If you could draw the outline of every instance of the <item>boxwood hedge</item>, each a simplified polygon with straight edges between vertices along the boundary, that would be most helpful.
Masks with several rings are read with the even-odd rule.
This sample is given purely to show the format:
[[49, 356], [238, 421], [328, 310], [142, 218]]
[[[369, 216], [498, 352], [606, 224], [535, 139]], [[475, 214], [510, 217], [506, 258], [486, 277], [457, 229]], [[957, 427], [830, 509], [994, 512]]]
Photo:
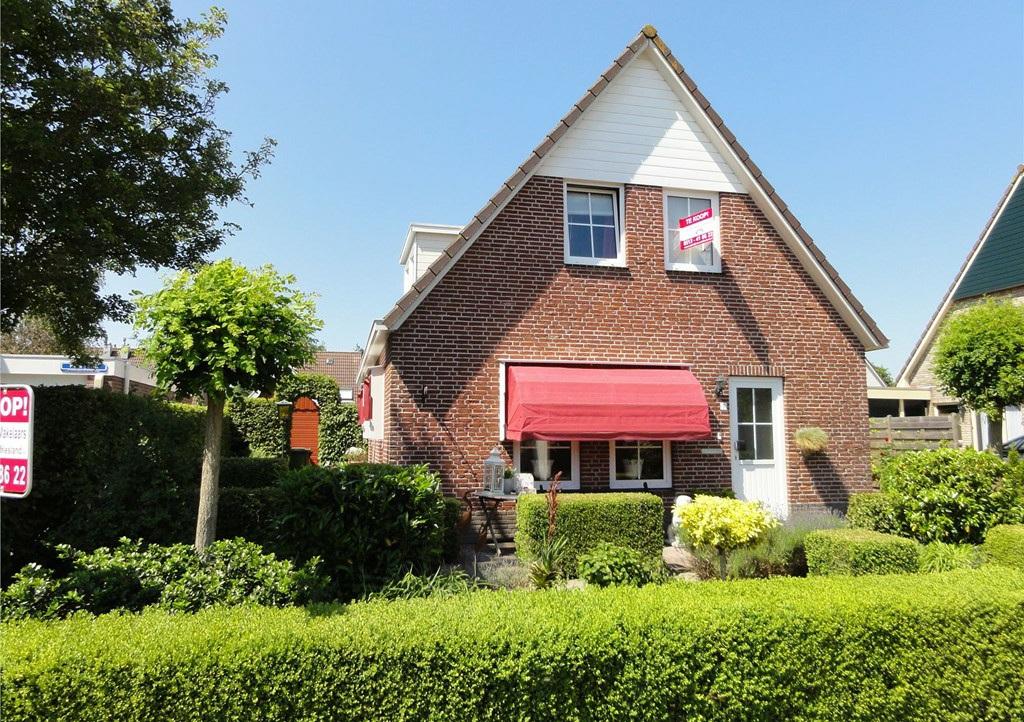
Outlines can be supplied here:
[[1014, 567], [1024, 570], [1024, 524], [1017, 524], [1013, 525], [998, 525], [992, 528], [987, 532], [982, 549], [985, 559], [992, 563]]
[[[579, 557], [604, 542], [632, 549], [653, 560], [660, 559], [664, 543], [664, 504], [660, 498], [650, 493], [618, 493], [560, 494], [556, 518], [556, 536], [568, 537], [564, 566], [571, 573], [576, 573]], [[516, 542], [518, 554], [529, 559], [546, 537], [548, 523], [546, 494], [520, 496], [517, 503], [517, 527]]]
[[840, 528], [812, 531], [805, 538], [805, 551], [809, 575], [843, 574], [847, 575], [912, 573], [918, 571], [919, 545], [913, 540], [860, 528]]
[[477, 592], [452, 598], [370, 603], [319, 610], [250, 608], [206, 611], [193, 616], [151, 612], [135, 615], [8, 624], [2, 630], [2, 700], [5, 720], [313, 720], [421, 719], [444, 720], [942, 720], [949, 722], [1024, 718], [1020, 670], [1024, 660], [1024, 573], [1003, 567], [930, 575], [769, 580], [543, 592]]

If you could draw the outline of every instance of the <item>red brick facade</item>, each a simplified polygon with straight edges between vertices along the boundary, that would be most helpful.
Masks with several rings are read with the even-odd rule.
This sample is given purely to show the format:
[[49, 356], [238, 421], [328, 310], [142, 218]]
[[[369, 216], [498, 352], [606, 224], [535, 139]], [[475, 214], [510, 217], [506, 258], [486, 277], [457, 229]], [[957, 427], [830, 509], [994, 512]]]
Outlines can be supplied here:
[[[666, 271], [664, 267], [663, 198], [660, 187], [629, 185], [625, 189], [626, 268], [565, 265], [563, 257], [563, 180], [536, 176], [528, 182], [400, 327], [391, 333], [386, 350], [384, 440], [370, 443], [371, 459], [403, 464], [426, 463], [441, 474], [446, 494], [479, 488], [483, 460], [499, 435], [499, 360], [506, 359], [687, 363], [707, 393], [713, 431], [722, 441], [672, 442], [673, 489], [664, 495], [731, 486], [729, 420], [713, 394], [716, 376], [778, 376], [784, 379], [786, 458], [790, 505], [844, 506], [849, 493], [870, 487], [863, 347], [750, 198], [744, 194], [720, 194], [722, 273]], [[582, 442], [580, 452], [582, 490], [608, 489], [608, 443]], [[831, 437], [827, 453], [807, 462], [791, 443], [795, 428], [820, 425]], [[708, 446], [722, 447], [719, 456], [700, 453]]]

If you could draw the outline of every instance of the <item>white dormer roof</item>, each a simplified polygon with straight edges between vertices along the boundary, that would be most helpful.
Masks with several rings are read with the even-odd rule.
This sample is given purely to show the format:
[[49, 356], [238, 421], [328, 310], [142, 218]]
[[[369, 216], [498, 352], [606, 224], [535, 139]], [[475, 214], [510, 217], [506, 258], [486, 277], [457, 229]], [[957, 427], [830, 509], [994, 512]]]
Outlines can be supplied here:
[[411, 223], [405, 241], [401, 254], [399, 263], [404, 265], [407, 261], [415, 242], [424, 236], [431, 239], [443, 239], [448, 242], [454, 241], [462, 229], [462, 226], [424, 223]]

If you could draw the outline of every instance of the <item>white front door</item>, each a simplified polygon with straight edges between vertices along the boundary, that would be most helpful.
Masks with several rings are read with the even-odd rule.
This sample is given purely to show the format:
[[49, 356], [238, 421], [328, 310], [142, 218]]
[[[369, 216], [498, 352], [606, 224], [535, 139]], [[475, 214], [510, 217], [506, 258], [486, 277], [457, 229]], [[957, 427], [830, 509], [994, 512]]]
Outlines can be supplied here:
[[744, 500], [760, 501], [780, 518], [788, 517], [788, 504], [785, 462], [785, 444], [782, 378], [731, 377], [729, 381], [729, 398], [730, 434], [732, 446], [732, 486], [737, 497]]

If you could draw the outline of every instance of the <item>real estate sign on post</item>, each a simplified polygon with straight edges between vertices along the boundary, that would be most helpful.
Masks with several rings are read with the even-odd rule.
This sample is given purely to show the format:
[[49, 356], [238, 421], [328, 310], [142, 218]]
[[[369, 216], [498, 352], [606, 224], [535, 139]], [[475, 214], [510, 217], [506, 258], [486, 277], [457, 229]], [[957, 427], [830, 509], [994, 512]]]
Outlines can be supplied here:
[[23, 498], [31, 492], [34, 407], [34, 396], [31, 386], [0, 385], [0, 496], [14, 498]]
[[713, 211], [710, 207], [689, 216], [679, 219], [680, 250], [684, 250], [714, 241]]

